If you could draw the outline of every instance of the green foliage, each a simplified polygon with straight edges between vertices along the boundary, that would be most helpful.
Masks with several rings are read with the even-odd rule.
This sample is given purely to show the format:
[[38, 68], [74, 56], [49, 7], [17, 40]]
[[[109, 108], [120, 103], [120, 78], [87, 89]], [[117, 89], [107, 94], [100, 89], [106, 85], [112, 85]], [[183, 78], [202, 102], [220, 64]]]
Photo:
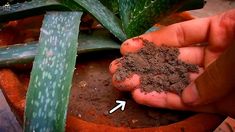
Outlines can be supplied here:
[[109, 32], [106, 31], [108, 30], [100, 29], [93, 32], [89, 34], [82, 33], [79, 35], [78, 42], [79, 42], [78, 51], [79, 54], [84, 53], [89, 53], [97, 51], [112, 50], [117, 49], [117, 51], [120, 47], [120, 45], [116, 40], [115, 42]]
[[115, 13], [113, 14], [118, 14], [119, 12], [119, 0], [100, 0], [100, 2], [110, 10], [113, 12]]
[[32, 62], [34, 57], [35, 57], [37, 53], [37, 49], [38, 45], [36, 45], [36, 42], [31, 42], [33, 43], [25, 44], [19, 44], [5, 47], [1, 47], [0, 50], [0, 57], [1, 55], [0, 62], [0, 67], [6, 67], [15, 64], [22, 64], [30, 62]]
[[101, 3], [100, 2], [99, 0], [73, 0], [76, 2], [82, 7], [88, 11], [90, 13], [106, 28], [120, 40], [123, 41], [127, 38], [125, 34], [122, 29], [120, 21], [116, 16]]
[[164, 17], [172, 13], [172, 12], [176, 12], [183, 4], [184, 0], [119, 0], [120, 15], [122, 20], [122, 23], [126, 33], [129, 38], [132, 37], [139, 35], [143, 33], [151, 27], [151, 26]]
[[65, 127], [66, 116], [70, 90], [71, 86], [75, 63], [76, 61], [77, 47], [78, 43], [77, 41], [79, 29], [80, 20], [82, 13], [78, 12], [51, 12], [46, 15], [44, 19], [43, 25], [41, 29], [38, 52], [35, 59], [30, 79], [29, 88], [27, 93], [26, 102], [25, 116], [24, 127], [24, 131], [28, 132], [39, 131], [53, 131], [60, 132], [64, 131]]
[[[173, 12], [192, 9], [202, 8], [204, 5], [204, 0], [99, 0], [38, 0], [33, 0], [22, 3], [19, 3], [8, 6], [0, 6], [0, 22], [5, 21], [12, 20], [28, 16], [40, 14], [46, 11], [57, 10], [66, 10], [81, 11], [83, 7], [83, 9], [91, 14], [106, 28], [113, 34], [121, 41], [123, 41], [131, 37], [137, 36], [143, 33], [151, 27], [152, 25]], [[121, 16], [121, 20], [117, 17], [117, 16]]]
[[31, 0], [33, 1], [28, 1], [21, 3], [16, 3], [16, 4], [0, 6], [0, 22], [3, 22], [11, 20], [15, 20], [17, 19], [40, 14], [45, 13], [45, 11], [56, 10], [68, 10], [70, 9], [66, 7], [56, 0]]
[[[79, 54], [84, 53], [88, 53], [98, 51], [108, 50], [117, 49], [117, 51], [120, 47], [119, 43], [113, 40], [111, 35], [110, 34], [110, 33], [103, 29], [98, 29], [100, 30], [92, 31], [92, 33], [80, 33], [78, 38], [78, 42], [79, 44], [77, 49], [78, 53]], [[32, 62], [37, 53], [38, 46], [38, 42], [30, 42], [32, 43], [23, 44], [19, 44], [0, 48], [0, 67], [6, 67], [17, 64], [23, 64]]]

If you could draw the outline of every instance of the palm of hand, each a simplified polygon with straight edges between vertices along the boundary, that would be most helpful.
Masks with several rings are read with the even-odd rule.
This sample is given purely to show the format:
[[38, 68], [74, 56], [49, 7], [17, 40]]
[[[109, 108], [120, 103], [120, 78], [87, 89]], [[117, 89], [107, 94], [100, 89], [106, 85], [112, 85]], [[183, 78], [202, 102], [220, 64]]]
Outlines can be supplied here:
[[[178, 47], [180, 52], [179, 59], [188, 63], [196, 64], [200, 66], [200, 72], [197, 74], [194, 73], [190, 74], [190, 79], [192, 82], [183, 92], [182, 97], [172, 93], [166, 92], [168, 93], [163, 92], [161, 93], [153, 92], [146, 94], [142, 93], [138, 87], [140, 83], [140, 78], [138, 75], [134, 75], [122, 82], [116, 82], [113, 78], [113, 85], [118, 86], [122, 85], [126, 89], [121, 89], [119, 90], [131, 91], [134, 99], [139, 103], [150, 106], [163, 108], [183, 110], [188, 110], [205, 112], [220, 113], [225, 113], [234, 116], [235, 112], [234, 113], [235, 107], [233, 104], [232, 100], [234, 100], [235, 94], [234, 92], [224, 97], [219, 97], [212, 100], [208, 100], [207, 104], [199, 102], [199, 105], [186, 105], [195, 99], [195, 92], [192, 88], [195, 80], [199, 75], [203, 73], [205, 69], [221, 55], [226, 49], [234, 39], [235, 29], [235, 10], [231, 11], [218, 16], [208, 18], [198, 19], [182, 23], [177, 24], [164, 28], [160, 31], [154, 32], [140, 36], [141, 37], [157, 44], [167, 44], [170, 46]], [[121, 48], [121, 53], [124, 55], [131, 52], [135, 52], [143, 47], [142, 41], [139, 41], [135, 39], [132, 39], [125, 41]], [[118, 61], [113, 61], [110, 67], [110, 73], [115, 74], [116, 69], [121, 65], [116, 62]], [[198, 46], [194, 44], [203, 43], [208, 41], [208, 45]], [[229, 107], [234, 110], [228, 110]]]

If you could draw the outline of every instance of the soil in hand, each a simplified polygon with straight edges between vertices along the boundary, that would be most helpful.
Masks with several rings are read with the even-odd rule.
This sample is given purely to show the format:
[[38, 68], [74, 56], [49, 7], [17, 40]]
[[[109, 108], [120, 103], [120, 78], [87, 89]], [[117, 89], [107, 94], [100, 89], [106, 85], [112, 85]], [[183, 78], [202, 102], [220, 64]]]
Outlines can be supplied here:
[[119, 61], [122, 65], [117, 71], [114, 75], [115, 75], [116, 81], [122, 81], [127, 78], [134, 74], [134, 73], [139, 75], [141, 79], [140, 81], [141, 83], [140, 85], [141, 91], [148, 93], [154, 91], [160, 92], [164, 91], [171, 92], [178, 94], [181, 94], [183, 90], [190, 82], [189, 77], [189, 73], [198, 73], [199, 69], [196, 65], [186, 63], [178, 59], [179, 53], [179, 49], [165, 46], [157, 46], [153, 43], [148, 41], [141, 38], [136, 38], [142, 40], [144, 44], [144, 48], [140, 49], [137, 53], [131, 53], [126, 55]]
[[[115, 56], [114, 57], [114, 53], [119, 53], [119, 51], [107, 53], [102, 56], [100, 53], [97, 55], [83, 56], [79, 56], [78, 63], [75, 72], [73, 80], [73, 84], [71, 93], [68, 114], [75, 116], [85, 121], [92, 122], [98, 124], [102, 124], [119, 127], [140, 128], [151, 127], [155, 127], [159, 126], [166, 125], [180, 121], [192, 115], [192, 113], [188, 112], [181, 112], [162, 109], [153, 108], [141, 105], [136, 103], [132, 98], [131, 94], [119, 91], [112, 86], [111, 76], [108, 70], [110, 62], [121, 55]], [[118, 110], [111, 114], [108, 112], [117, 105], [115, 100], [123, 100], [127, 103], [124, 111]]]

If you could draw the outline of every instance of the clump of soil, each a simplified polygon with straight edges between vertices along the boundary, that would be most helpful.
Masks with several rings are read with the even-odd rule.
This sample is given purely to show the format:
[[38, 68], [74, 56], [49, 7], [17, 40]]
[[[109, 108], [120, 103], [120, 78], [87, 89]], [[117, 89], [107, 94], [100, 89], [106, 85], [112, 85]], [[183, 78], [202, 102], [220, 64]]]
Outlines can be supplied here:
[[148, 93], [154, 91], [160, 92], [164, 91], [171, 92], [178, 94], [181, 94], [184, 88], [190, 83], [189, 78], [189, 72], [198, 72], [198, 67], [192, 64], [188, 64], [178, 59], [179, 53], [179, 49], [165, 46], [157, 46], [153, 43], [139, 38], [137, 38], [142, 40], [145, 47], [141, 49], [136, 53], [131, 53], [124, 56], [120, 61], [122, 65], [115, 74], [116, 81], [122, 81], [126, 78], [130, 77], [134, 73], [140, 75], [141, 79], [141, 87], [140, 87], [142, 91]]

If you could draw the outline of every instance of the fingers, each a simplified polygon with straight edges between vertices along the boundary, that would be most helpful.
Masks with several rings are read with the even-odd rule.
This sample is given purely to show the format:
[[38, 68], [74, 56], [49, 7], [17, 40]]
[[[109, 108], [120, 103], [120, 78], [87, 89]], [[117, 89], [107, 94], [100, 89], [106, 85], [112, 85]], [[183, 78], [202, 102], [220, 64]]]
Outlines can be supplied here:
[[221, 56], [210, 65], [207, 68], [204, 73], [195, 80], [195, 82], [188, 86], [183, 92], [183, 101], [188, 104], [193, 105], [201, 105], [210, 103], [216, 101], [232, 92], [234, 92], [235, 81], [235, 72], [233, 72], [233, 70], [235, 66], [235, 58], [234, 60], [235, 52], [235, 43], [233, 43], [228, 49], [228, 50], [224, 52]]
[[152, 107], [164, 108], [173, 109], [183, 110], [187, 109], [182, 102], [180, 97], [178, 95], [171, 93], [166, 92], [168, 93], [163, 92], [159, 93], [154, 91], [155, 92], [147, 93], [147, 94], [143, 92], [142, 93], [140, 89], [137, 89], [133, 91], [132, 94], [133, 97], [137, 103], [145, 105]]
[[234, 40], [235, 26], [235, 9], [228, 11], [220, 15], [213, 17], [210, 24], [210, 28], [208, 31], [208, 41], [210, 45], [208, 48], [209, 51], [217, 53], [223, 51], [232, 43], [230, 42]]
[[[179, 48], [179, 52], [180, 52], [178, 59], [179, 59], [187, 63], [193, 64], [201, 66], [203, 66], [204, 62], [204, 60], [205, 48], [203, 47], [182, 47], [184, 48]], [[119, 64], [118, 63], [118, 59], [117, 61], [113, 61], [111, 64], [110, 72], [113, 73], [114, 73], [115, 69], [117, 69], [118, 65], [121, 65]], [[134, 50], [130, 51], [125, 50], [124, 52], [123, 50], [123, 54], [127, 54], [127, 52], [134, 52], [132, 51]], [[127, 49], [129, 50], [132, 49], [130, 45]]]
[[191, 64], [200, 65], [198, 66], [203, 66], [204, 64], [204, 56], [205, 52], [204, 52], [205, 47], [182, 47], [184, 48], [179, 48], [180, 55], [179, 53], [178, 59], [182, 60], [184, 62]]
[[[229, 115], [235, 111], [229, 113], [225, 111], [232, 109], [231, 107], [233, 102], [229, 104], [231, 98], [232, 101], [231, 93], [234, 93], [235, 80], [235, 76], [234, 72], [232, 72], [235, 65], [234, 58], [234, 53], [235, 49], [234, 45], [235, 21], [235, 10], [231, 10], [217, 17], [217, 21], [215, 20], [211, 25], [210, 37], [209, 41], [212, 45], [208, 47], [205, 51], [205, 67], [208, 67], [205, 73], [201, 76], [193, 83], [183, 92], [183, 101], [189, 105], [197, 106], [210, 103], [221, 102], [216, 109], [225, 109], [219, 112], [222, 113], [226, 113]], [[223, 98], [230, 98], [229, 100], [222, 102]], [[191, 94], [193, 96], [187, 96]], [[226, 51], [224, 50], [229, 49]]]
[[[235, 24], [235, 10], [231, 10], [220, 15], [212, 17], [207, 18], [195, 19], [193, 20], [180, 23], [174, 24], [170, 26], [163, 28], [160, 30], [142, 35], [138, 37], [141, 38], [151, 41], [149, 42], [153, 42], [157, 45], [162, 45], [162, 44], [170, 46], [179, 47], [186, 47], [191, 46], [191, 45], [208, 41], [209, 45], [206, 50], [207, 52], [211, 52], [210, 54], [206, 54], [205, 61], [208, 62], [214, 57], [214, 54], [218, 54], [222, 52], [228, 47], [232, 40], [234, 40]], [[143, 43], [142, 40], [137, 38], [133, 38], [126, 41], [125, 41], [121, 47], [121, 53], [124, 55], [130, 52], [135, 52], [139, 50], [139, 49], [143, 47]]]
[[[112, 80], [113, 86], [122, 91], [132, 91], [136, 89], [141, 87], [141, 80], [140, 82], [141, 78], [139, 75], [138, 75], [134, 73], [130, 77], [126, 78], [125, 79], [120, 81], [115, 78], [117, 78], [115, 73], [114, 72]], [[190, 73], [189, 75], [189, 79], [191, 82], [195, 80], [195, 78], [197, 78], [203, 71], [203, 70], [201, 67], [199, 70], [199, 73]]]
[[[197, 64], [203, 66], [203, 63], [205, 63], [204, 67], [208, 67], [206, 71], [200, 76], [196, 74], [190, 77], [197, 80], [195, 82], [190, 84], [183, 92], [181, 101], [180, 96], [170, 93], [161, 93], [153, 92], [146, 94], [142, 93], [139, 88], [140, 86], [140, 77], [136, 74], [122, 81], [113, 80], [114, 85], [121, 90], [125, 90], [132, 91], [133, 97], [138, 103], [156, 107], [184, 110], [189, 109], [203, 111], [214, 111], [213, 107], [204, 106], [226, 96], [235, 86], [235, 72], [232, 72], [235, 65], [235, 44], [226, 52], [214, 62], [214, 61], [230, 44], [234, 37], [235, 24], [234, 24], [235, 10], [229, 12], [219, 16], [194, 20], [176, 24], [163, 28], [162, 30], [142, 35], [140, 37], [158, 45], [164, 44], [169, 46], [180, 47], [180, 52], [179, 59], [188, 63]], [[143, 47], [142, 40], [137, 38], [126, 40], [121, 47], [121, 53], [124, 55], [131, 52], [136, 52]], [[204, 42], [208, 41], [209, 45], [205, 48], [199, 47], [189, 47], [194, 44]], [[110, 72], [115, 75], [116, 69], [122, 65], [116, 63], [110, 68]], [[187, 107], [184, 103], [191, 105]], [[193, 109], [193, 107], [197, 107], [197, 109]], [[209, 67], [210, 61], [212, 63]], [[200, 105], [200, 108], [197, 106]]]
[[191, 73], [189, 74], [189, 78], [190, 82], [196, 81], [194, 80], [196, 79], [204, 72], [204, 68], [200, 67], [199, 68], [199, 72], [197, 73]]
[[[157, 31], [144, 34], [138, 37], [151, 41], [149, 42], [153, 42], [158, 45], [162, 45], [162, 44], [170, 46], [179, 47], [183, 47], [188, 46], [206, 41], [208, 37], [208, 29], [210, 25], [211, 18], [204, 18], [200, 19], [197, 19], [172, 25], [161, 29]], [[133, 38], [126, 41], [125, 41], [121, 47], [121, 53], [126, 54], [124, 53], [133, 52], [137, 50], [143, 46], [142, 41], [142, 40], [137, 38]]]
[[[180, 56], [179, 54], [179, 59], [185, 62], [192, 64], [200, 65], [202, 66], [204, 62], [205, 47], [181, 47], [183, 48], [179, 48]], [[127, 55], [129, 53], [133, 53], [137, 52], [143, 47], [143, 43], [141, 39], [139, 38], [133, 38], [135, 39], [131, 39], [124, 43], [121, 47], [121, 52], [123, 55]]]
[[[123, 79], [125, 80], [120, 81], [117, 79], [115, 78], [117, 78], [115, 72], [116, 74], [117, 69], [121, 67], [120, 59], [116, 59], [118, 60], [115, 60], [111, 63], [109, 68], [110, 70], [110, 72], [113, 76], [112, 82], [113, 82], [114, 87], [118, 88], [120, 90], [127, 91], [131, 91], [135, 89], [140, 87], [140, 76], [136, 74], [132, 73], [134, 74], [128, 78]], [[204, 71], [203, 68], [199, 68], [199, 73], [190, 73], [189, 76], [189, 80], [192, 81], [193, 81]], [[187, 53], [186, 52], [186, 55], [189, 56], [191, 55], [187, 55]], [[193, 63], [197, 63], [196, 61]], [[191, 54], [194, 55], [196, 54]], [[182, 51], [184, 51], [183, 49]], [[192, 62], [191, 60], [190, 62]]]
[[208, 28], [210, 25], [211, 18], [204, 18], [200, 19], [196, 19], [189, 21], [184, 22], [171, 25], [160, 30], [155, 32], [153, 32], [139, 36], [141, 37], [157, 44], [165, 44], [171, 46], [177, 47], [181, 47], [190, 46], [190, 45], [204, 42], [207, 40], [208, 30]]
[[[193, 45], [199, 43], [207, 42], [208, 41], [211, 46], [208, 48], [212, 51], [224, 50], [228, 45], [234, 38], [235, 24], [234, 25], [235, 19], [235, 10], [232, 10], [217, 16], [192, 20], [175, 24], [165, 27], [160, 30], [142, 35], [138, 37], [151, 41], [149, 42], [153, 42], [158, 45], [162, 45], [162, 44], [175, 47], [185, 47]], [[130, 39], [124, 42], [123, 46], [121, 47], [121, 51], [122, 53], [126, 53], [129, 51], [134, 51], [140, 47], [142, 42], [135, 38], [134, 39]], [[125, 48], [129, 46], [127, 45], [131, 45], [133, 49]]]
[[113, 86], [120, 90], [125, 91], [131, 91], [139, 87], [140, 85], [140, 76], [136, 74], [131, 75], [130, 77], [126, 78], [122, 81], [117, 80], [116, 74], [114, 74], [112, 80]]
[[199, 112], [204, 112], [217, 113], [218, 111], [215, 106], [214, 104], [207, 105], [195, 107], [186, 105], [185, 104], [182, 100], [181, 97], [175, 94], [167, 92], [160, 92], [162, 93], [155, 92], [147, 93], [147, 94], [143, 92], [142, 93], [140, 89], [134, 89], [136, 90], [132, 91], [132, 95], [135, 101], [140, 104], [145, 105], [152, 107], [160, 108], [164, 108], [178, 110], [183, 110]]
[[112, 75], [116, 72], [119, 67], [121, 67], [120, 59], [122, 59], [120, 58], [118, 59], [117, 59], [111, 62], [110, 67], [109, 65], [109, 70]]
[[[229, 46], [234, 39], [235, 27], [235, 10], [231, 10], [229, 11], [217, 16], [207, 18], [197, 19], [180, 23], [175, 24], [164, 28], [158, 31], [145, 34], [138, 37], [148, 40], [158, 45], [164, 44], [169, 46], [182, 47], [187, 47], [199, 43], [208, 41], [209, 45], [203, 51], [204, 56], [205, 67], [212, 62]], [[121, 53], [124, 55], [130, 52], [135, 52], [144, 46], [143, 45], [142, 41], [136, 38], [130, 39], [124, 42], [124, 43], [121, 47]]]
[[138, 38], [133, 38], [126, 41], [122, 44], [120, 50], [122, 55], [125, 55], [129, 53], [133, 53], [136, 52], [143, 47], [143, 43], [142, 39], [137, 37]]

